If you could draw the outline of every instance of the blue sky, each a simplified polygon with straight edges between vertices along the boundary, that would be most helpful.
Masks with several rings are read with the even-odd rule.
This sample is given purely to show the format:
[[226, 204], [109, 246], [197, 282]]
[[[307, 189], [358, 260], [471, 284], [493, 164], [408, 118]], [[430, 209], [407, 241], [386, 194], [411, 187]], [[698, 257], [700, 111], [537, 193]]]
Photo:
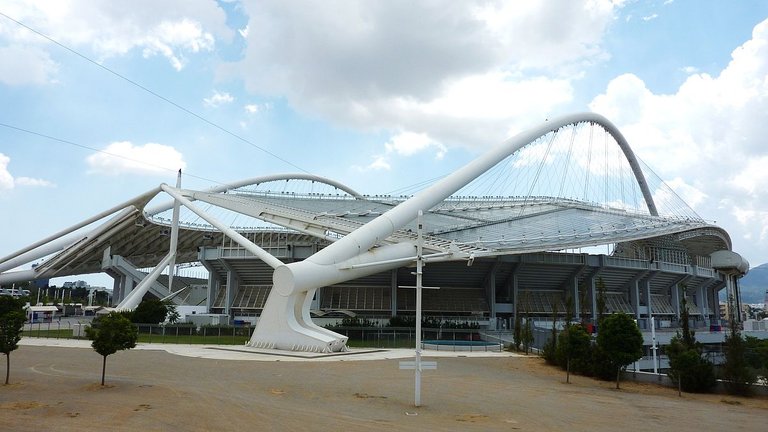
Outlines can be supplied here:
[[[385, 193], [450, 172], [509, 136], [552, 116], [590, 110], [607, 116], [623, 131], [636, 152], [702, 216], [729, 230], [736, 250], [755, 265], [768, 261], [768, 169], [768, 121], [768, 1], [637, 1], [421, 2], [417, 1], [323, 2], [177, 0], [116, 2], [78, 0], [29, 2], [9, 0], [0, 7], [0, 124], [0, 242], [2, 256], [164, 182], [173, 183], [177, 168], [185, 169], [184, 185], [195, 188], [257, 175], [303, 170], [327, 176], [367, 193]], [[250, 142], [243, 142], [15, 23], [14, 19]], [[24, 129], [70, 143], [43, 138], [14, 128]], [[118, 153], [142, 164], [107, 156]], [[276, 154], [288, 164], [259, 149]]]

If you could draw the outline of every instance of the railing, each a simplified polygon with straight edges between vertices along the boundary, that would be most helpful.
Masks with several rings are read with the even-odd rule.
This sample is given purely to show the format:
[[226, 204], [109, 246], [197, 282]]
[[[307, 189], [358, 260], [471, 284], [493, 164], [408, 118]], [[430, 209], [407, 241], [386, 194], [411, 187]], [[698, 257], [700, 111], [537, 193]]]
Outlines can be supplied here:
[[[206, 326], [198, 327], [186, 324], [172, 325], [146, 324], [135, 324], [139, 332], [138, 343], [194, 344], [225, 345], [244, 345], [250, 338], [255, 327], [247, 326]], [[57, 322], [53, 321], [25, 324], [22, 334], [23, 337], [34, 337], [54, 339], [86, 339], [85, 329], [91, 322], [74, 323], [67, 321]]]
[[[415, 348], [416, 341], [415, 328], [399, 327], [335, 327], [333, 331], [349, 337], [348, 345], [354, 347], [389, 348]], [[456, 329], [422, 328], [422, 341], [426, 342], [430, 340], [447, 342], [476, 341], [483, 341], [480, 330], [474, 329]], [[476, 346], [474, 351], [482, 351], [484, 347]], [[445, 350], [450, 350], [450, 346], [444, 346]]]
[[[239, 326], [196, 326], [187, 324], [169, 325], [147, 324], [135, 324], [139, 332], [138, 343], [229, 345], [245, 345], [250, 339], [255, 328], [249, 325]], [[354, 347], [387, 348], [406, 348], [415, 347], [415, 329], [404, 327], [337, 327], [332, 330], [349, 337], [348, 345]], [[35, 337], [55, 339], [86, 339], [85, 329], [89, 323], [55, 322], [26, 324], [23, 331], [23, 337]], [[423, 328], [422, 333], [422, 340], [453, 341], [480, 341], [486, 339], [478, 329], [459, 329]], [[474, 346], [472, 351], [492, 350], [492, 347]], [[451, 346], [445, 346], [440, 349], [450, 350]]]
[[607, 266], [614, 267], [632, 268], [639, 269], [647, 269], [649, 266], [648, 261], [636, 259], [629, 258], [615, 257], [606, 257], [605, 263]]
[[25, 324], [22, 330], [22, 337], [37, 337], [59, 339], [69, 339], [74, 337], [75, 327], [76, 326], [82, 325], [82, 336], [85, 337], [84, 326], [88, 324], [73, 323], [69, 321], [41, 321], [43, 322], [29, 323]]

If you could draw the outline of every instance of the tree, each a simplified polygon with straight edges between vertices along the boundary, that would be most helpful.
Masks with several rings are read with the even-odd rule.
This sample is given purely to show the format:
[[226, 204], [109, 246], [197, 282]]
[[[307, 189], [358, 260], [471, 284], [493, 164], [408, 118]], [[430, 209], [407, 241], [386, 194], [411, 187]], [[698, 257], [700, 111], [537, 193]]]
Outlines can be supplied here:
[[103, 357], [101, 384], [103, 387], [105, 380], [106, 357], [120, 350], [130, 349], [135, 347], [138, 337], [138, 329], [123, 315], [116, 312], [113, 312], [101, 318], [86, 329], [87, 338], [93, 341], [92, 346], [95, 351]]
[[587, 303], [588, 305], [587, 298], [587, 287], [585, 281], [581, 280], [578, 285], [579, 302], [580, 310], [579, 309], [580, 314], [581, 324], [586, 327], [587, 321]]
[[174, 324], [178, 322], [181, 317], [177, 309], [176, 305], [175, 305], [169, 301], [165, 302], [167, 314], [166, 318], [170, 324]]
[[598, 277], [597, 281], [595, 285], [596, 291], [596, 296], [595, 300], [597, 311], [597, 315], [598, 333], [599, 331], [599, 326], [602, 325], [602, 321], [605, 316], [606, 310], [606, 287], [605, 283], [602, 278], [603, 277]]
[[529, 353], [530, 346], [534, 340], [532, 325], [532, 322], [530, 318], [530, 311], [529, 304], [526, 300], [524, 308], [525, 314], [525, 322], [521, 331], [521, 335], [522, 339], [523, 349], [526, 355]]
[[730, 314], [730, 322], [729, 320], [730, 333], [725, 339], [725, 361], [722, 367], [722, 375], [726, 389], [730, 394], [747, 395], [751, 394], [751, 386], [756, 380], [756, 376], [750, 368], [747, 362], [747, 355], [746, 345], [741, 333], [733, 308], [733, 301], [731, 298], [729, 302]]
[[745, 338], [746, 354], [746, 362], [756, 375], [762, 377], [761, 383], [768, 384], [768, 339], [760, 339], [748, 336]]
[[527, 313], [526, 320], [524, 325], [523, 332], [523, 338], [522, 340], [523, 344], [523, 348], [526, 355], [530, 352], [530, 348], [533, 342], [534, 342], [534, 338], [532, 326], [532, 321]]
[[641, 358], [643, 353], [643, 338], [641, 333], [631, 316], [623, 313], [618, 313], [607, 316], [603, 319], [600, 325], [597, 338], [597, 342], [598, 348], [602, 350], [613, 368], [616, 372], [616, 388], [619, 389], [620, 376], [621, 370], [629, 364]]
[[[716, 383], [713, 363], [702, 357], [703, 349], [701, 344], [696, 341], [694, 332], [689, 328], [689, 314], [687, 301], [684, 296], [681, 300], [681, 332], [674, 336], [666, 349], [670, 364], [668, 375], [674, 384], [678, 384], [681, 389], [688, 392], [705, 392], [712, 388]], [[683, 293], [686, 286], [682, 285]]]
[[565, 328], [558, 337], [557, 357], [558, 363], [561, 368], [566, 371], [566, 382], [570, 384], [570, 377], [571, 371], [578, 373], [585, 374], [591, 372], [591, 337], [586, 330], [581, 324], [576, 324], [566, 323]]
[[[515, 350], [519, 351], [522, 342], [523, 336], [523, 329], [522, 320], [519, 302], [519, 298], [516, 302], [513, 335]], [[522, 299], [527, 302], [527, 295]]]
[[132, 313], [131, 320], [133, 323], [146, 324], [158, 324], [165, 321], [168, 313], [167, 305], [159, 299], [144, 299], [136, 308]]
[[552, 365], [556, 364], [556, 358], [557, 336], [557, 326], [558, 310], [557, 303], [553, 301], [552, 306], [552, 326], [551, 333], [550, 337], [547, 342], [543, 348], [543, 355], [547, 363]]
[[10, 353], [18, 348], [18, 343], [20, 340], [23, 327], [26, 318], [23, 307], [24, 303], [19, 299], [14, 298], [10, 296], [0, 296], [0, 352], [6, 355], [6, 370], [5, 385], [9, 384], [10, 360]]

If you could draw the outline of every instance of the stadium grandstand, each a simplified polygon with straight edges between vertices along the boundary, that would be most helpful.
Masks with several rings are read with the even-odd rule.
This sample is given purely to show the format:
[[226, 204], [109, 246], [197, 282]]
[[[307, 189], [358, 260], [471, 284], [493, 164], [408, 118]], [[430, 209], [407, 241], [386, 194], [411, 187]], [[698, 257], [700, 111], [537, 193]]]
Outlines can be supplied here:
[[[738, 280], [748, 269], [748, 263], [733, 251], [729, 233], [698, 215], [637, 157], [616, 127], [598, 114], [585, 113], [549, 120], [506, 141], [456, 172], [389, 195], [367, 195], [332, 180], [304, 173], [256, 177], [205, 190], [189, 190], [164, 184], [0, 259], [0, 283], [104, 272], [114, 279], [113, 300], [117, 308], [132, 309], [147, 295], [183, 304], [205, 306], [206, 312], [257, 323], [251, 346], [313, 351], [344, 350], [346, 338], [314, 324], [311, 317], [335, 313], [379, 318], [416, 313], [414, 266], [418, 258], [424, 262], [423, 285], [440, 289], [423, 290], [423, 314], [444, 319], [476, 321], [490, 328], [509, 328], [518, 313], [543, 321], [564, 313], [569, 302], [576, 320], [596, 321], [598, 293], [605, 297], [606, 311], [633, 314], [642, 330], [649, 331], [652, 317], [659, 326], [680, 318], [682, 297], [686, 299], [695, 329], [720, 325], [719, 295], [724, 289], [741, 312]], [[201, 268], [206, 276], [193, 278], [175, 275], [180, 266]], [[42, 259], [42, 263], [28, 270], [19, 268]]]

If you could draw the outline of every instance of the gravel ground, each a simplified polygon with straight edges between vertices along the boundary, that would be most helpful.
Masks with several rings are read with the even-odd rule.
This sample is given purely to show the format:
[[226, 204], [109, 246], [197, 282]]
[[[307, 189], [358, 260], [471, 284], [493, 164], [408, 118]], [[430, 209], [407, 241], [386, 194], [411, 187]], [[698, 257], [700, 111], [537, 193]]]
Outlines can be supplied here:
[[[58, 430], [63, 431], [112, 430], [116, 431], [353, 430], [423, 430], [628, 431], [640, 430], [663, 431], [765, 431], [768, 417], [768, 398], [745, 399], [719, 395], [677, 395], [676, 391], [648, 384], [622, 383], [622, 390], [614, 390], [612, 384], [575, 376], [572, 384], [565, 384], [562, 372], [543, 365], [541, 359], [509, 356], [437, 358], [438, 369], [423, 372], [422, 407], [413, 407], [414, 387], [412, 371], [399, 371], [397, 359], [361, 361], [354, 356], [342, 356], [334, 359], [290, 361], [272, 356], [270, 361], [238, 360], [192, 355], [175, 355], [154, 347], [120, 352], [107, 358], [107, 386], [100, 386], [101, 357], [89, 348], [56, 347], [23, 345], [11, 354], [11, 385], [0, 387], [0, 431]], [[215, 353], [211, 348], [194, 347], [198, 352]], [[237, 358], [247, 358], [248, 353], [237, 353]]]

